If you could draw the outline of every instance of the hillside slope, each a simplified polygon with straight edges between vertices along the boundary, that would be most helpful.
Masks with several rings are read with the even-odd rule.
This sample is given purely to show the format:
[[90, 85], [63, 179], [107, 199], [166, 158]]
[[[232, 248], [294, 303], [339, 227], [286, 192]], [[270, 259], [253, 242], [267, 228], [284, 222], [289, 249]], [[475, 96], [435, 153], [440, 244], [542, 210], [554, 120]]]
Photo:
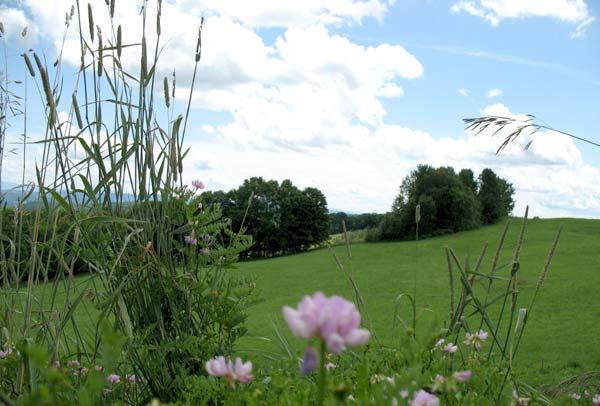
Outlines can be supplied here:
[[[600, 331], [600, 296], [596, 293], [600, 282], [600, 220], [566, 219], [536, 219], [528, 221], [521, 256], [519, 272], [519, 307], [527, 307], [559, 225], [564, 222], [564, 229], [551, 268], [532, 312], [517, 359], [517, 365], [527, 381], [536, 384], [557, 382], [567, 377], [600, 368], [600, 349], [596, 344]], [[334, 248], [335, 254], [354, 277], [366, 302], [370, 320], [365, 321], [381, 342], [391, 343], [399, 326], [393, 322], [395, 300], [400, 293], [413, 293], [416, 284], [417, 308], [434, 310], [422, 312], [422, 320], [436, 314], [441, 323], [448, 318], [449, 304], [448, 274], [444, 247], [451, 247], [462, 261], [475, 262], [485, 243], [489, 243], [482, 268], [483, 272], [488, 272], [505, 222], [473, 231], [415, 242], [395, 242], [371, 244], [355, 244], [351, 246], [351, 261], [347, 256], [344, 245]], [[251, 352], [260, 351], [277, 351], [272, 324], [274, 320], [282, 322], [281, 307], [286, 304], [295, 306], [302, 296], [320, 290], [328, 294], [339, 294], [348, 298], [352, 298], [352, 289], [331, 252], [325, 248], [303, 254], [239, 264], [238, 272], [255, 276], [258, 288], [264, 301], [251, 308], [248, 323], [250, 336], [241, 341], [240, 349]], [[498, 264], [510, 264], [521, 223], [521, 219], [511, 219], [505, 245]], [[505, 269], [500, 274], [506, 276], [509, 270]], [[258, 338], [267, 337], [273, 341]]]

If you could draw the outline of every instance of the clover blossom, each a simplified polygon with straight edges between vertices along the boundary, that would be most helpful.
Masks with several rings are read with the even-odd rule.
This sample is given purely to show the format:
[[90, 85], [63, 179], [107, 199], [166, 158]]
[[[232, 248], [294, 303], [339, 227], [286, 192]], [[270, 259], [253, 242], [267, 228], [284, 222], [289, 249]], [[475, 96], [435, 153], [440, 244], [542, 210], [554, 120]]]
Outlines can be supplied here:
[[108, 382], [112, 384], [115, 384], [120, 383], [121, 379], [119, 375], [115, 374], [110, 374], [107, 378]]
[[472, 376], [472, 371], [470, 370], [466, 370], [464, 371], [460, 371], [453, 374], [454, 377], [458, 382], [463, 383], [469, 380]]
[[189, 245], [196, 246], [197, 244], [197, 240], [195, 237], [195, 230], [192, 230], [189, 236], [188, 235], [184, 236], [184, 242]]
[[226, 360], [223, 356], [219, 356], [206, 362], [206, 370], [210, 375], [223, 378], [226, 382], [233, 382], [238, 381], [242, 383], [250, 383], [253, 377], [251, 374], [252, 370], [252, 363], [250, 362], [243, 363], [239, 357], [235, 359], [235, 364], [234, 366], [231, 360], [226, 361]]
[[339, 355], [348, 346], [355, 346], [366, 344], [369, 340], [371, 335], [368, 330], [359, 328], [361, 317], [354, 304], [338, 296], [327, 297], [321, 292], [317, 292], [312, 296], [305, 296], [295, 309], [284, 305], [283, 315], [291, 331], [296, 337], [306, 339], [317, 338], [327, 345], [328, 350]]
[[205, 187], [204, 183], [202, 181], [198, 180], [193, 180], [192, 182], [192, 186], [193, 186], [197, 189], [204, 189]]
[[451, 354], [457, 351], [458, 347], [451, 342], [442, 348], [442, 352], [446, 353], [447, 354]]
[[434, 395], [427, 392], [423, 390], [419, 390], [416, 394], [412, 401], [410, 402], [410, 406], [439, 406], [440, 402], [438, 398]]
[[78, 360], [74, 359], [70, 360], [68, 360], [66, 364], [68, 366], [66, 367], [75, 368], [80, 368], [81, 366], [80, 362]]
[[487, 338], [488, 337], [488, 333], [483, 330], [479, 330], [476, 334], [472, 334], [468, 332], [466, 334], [466, 340], [462, 342], [466, 345], [473, 345], [477, 350], [481, 349], [481, 347], [483, 343]]
[[592, 399], [593, 404], [596, 405], [600, 405], [600, 394], [595, 394], [595, 395]]

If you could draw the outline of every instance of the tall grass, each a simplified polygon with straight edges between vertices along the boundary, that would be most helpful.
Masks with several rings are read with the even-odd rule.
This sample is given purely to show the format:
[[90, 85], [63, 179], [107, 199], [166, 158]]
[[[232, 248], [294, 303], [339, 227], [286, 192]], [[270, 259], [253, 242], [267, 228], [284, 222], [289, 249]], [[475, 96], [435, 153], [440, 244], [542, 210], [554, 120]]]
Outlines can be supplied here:
[[[562, 231], [562, 225], [559, 227], [542, 270], [531, 301], [527, 307], [518, 307], [519, 290], [517, 281], [520, 264], [519, 260], [525, 235], [528, 212], [526, 208], [511, 260], [508, 264], [499, 264], [498, 260], [504, 245], [510, 222], [507, 222], [499, 239], [490, 270], [486, 273], [480, 268], [488, 246], [484, 246], [473, 268], [467, 259], [463, 264], [451, 248], [446, 248], [446, 255], [450, 280], [450, 320], [447, 334], [456, 342], [460, 341], [460, 334], [464, 332], [474, 334], [483, 328], [491, 334], [491, 344], [485, 356], [486, 362], [500, 365], [503, 369], [504, 378], [497, 392], [496, 402], [499, 402], [504, 386], [509, 379], [513, 379], [512, 386], [519, 389], [521, 383], [512, 378], [513, 365], [527, 322], [530, 316], [538, 293], [546, 276]], [[460, 282], [460, 299], [455, 304], [455, 278]], [[491, 386], [488, 390], [494, 390]], [[504, 275], [508, 271], [508, 276]]]
[[[154, 396], [171, 399], [184, 374], [201, 369], [205, 359], [217, 353], [231, 351], [235, 339], [244, 332], [241, 323], [249, 292], [242, 281], [233, 281], [222, 273], [252, 241], [232, 230], [217, 208], [202, 208], [194, 190], [182, 183], [185, 132], [201, 53], [202, 23], [199, 28], [195, 54], [189, 56], [193, 71], [187, 104], [176, 103], [175, 78], [158, 78], [158, 63], [163, 41], [161, 34], [162, 2], [143, 1], [141, 12], [142, 26], [138, 41], [124, 42], [122, 26], [114, 20], [116, 1], [107, 2], [105, 11], [77, 1], [66, 16], [64, 41], [71, 29], [78, 33], [81, 60], [71, 89], [66, 88], [63, 78], [63, 49], [51, 66], [35, 50], [23, 54], [24, 70], [29, 77], [20, 87], [26, 95], [31, 81], [44, 107], [46, 125], [43, 138], [36, 141], [42, 152], [35, 168], [35, 188], [23, 186], [18, 205], [13, 211], [5, 207], [0, 220], [0, 269], [2, 280], [2, 343], [6, 348], [17, 342], [30, 342], [50, 350], [50, 362], [73, 357], [91, 364], [99, 363], [103, 322], [110, 322], [127, 337], [123, 369], [144, 378], [138, 387], [144, 401]], [[4, 72], [0, 108], [2, 112], [0, 147], [4, 144], [9, 119], [7, 110], [18, 103], [8, 85], [15, 85]], [[26, 369], [22, 364], [10, 396], [33, 390], [32, 384], [25, 383]], [[203, 250], [183, 244], [183, 236], [204, 235]], [[84, 271], [92, 275], [85, 285], [77, 285], [73, 276]], [[82, 306], [89, 316], [85, 323], [74, 317], [75, 309]], [[101, 13], [108, 17], [108, 26], [97, 25]], [[130, 61], [136, 50], [141, 55], [136, 64]], [[24, 109], [24, 141], [28, 118]], [[65, 297], [58, 295], [59, 285], [64, 289]], [[68, 110], [66, 121], [58, 112]], [[175, 114], [176, 106], [182, 107], [183, 114]], [[22, 99], [25, 106], [32, 100]]]

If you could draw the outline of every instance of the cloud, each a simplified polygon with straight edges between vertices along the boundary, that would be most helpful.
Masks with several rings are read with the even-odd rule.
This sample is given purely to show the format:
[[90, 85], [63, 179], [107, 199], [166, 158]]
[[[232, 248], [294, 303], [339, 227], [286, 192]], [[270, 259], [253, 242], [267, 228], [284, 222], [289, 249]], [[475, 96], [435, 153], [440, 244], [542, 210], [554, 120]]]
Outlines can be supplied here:
[[212, 13], [228, 17], [250, 27], [305, 27], [317, 24], [332, 25], [360, 23], [365, 18], [374, 18], [381, 22], [388, 9], [386, 2], [378, 0], [340, 0], [336, 1], [316, 0], [301, 1], [287, 0], [224, 1], [220, 0], [180, 0], [176, 2], [181, 9], [197, 13]]
[[584, 0], [546, 0], [542, 1], [536, 0], [460, 0], [451, 6], [451, 11], [455, 13], [464, 12], [484, 19], [494, 26], [496, 26], [504, 19], [534, 17], [549, 17], [557, 19], [561, 21], [572, 23], [580, 23], [589, 18], [589, 13], [587, 5]]
[[[31, 46], [34, 44], [37, 37], [37, 26], [31, 22], [25, 14], [23, 10], [0, 6], [0, 22], [2, 22], [4, 27], [4, 35], [6, 40], [10, 40], [12, 42], [16, 41], [25, 47]], [[23, 37], [23, 33], [27, 34]]]
[[[248, 143], [248, 137], [232, 138], [221, 137], [193, 141], [192, 150], [197, 152], [185, 166], [184, 179], [202, 177], [211, 189], [229, 189], [237, 187], [246, 177], [259, 176], [277, 180], [290, 179], [299, 187], [316, 186], [326, 194], [329, 206], [356, 212], [385, 211], [389, 210], [403, 178], [423, 162], [435, 166], [453, 166], [457, 172], [463, 168], [472, 168], [476, 174], [488, 167], [514, 184], [517, 192], [515, 214], [522, 214], [526, 205], [530, 205], [530, 214], [543, 217], [561, 216], [600, 217], [600, 170], [585, 163], [581, 153], [571, 138], [553, 131], [544, 131], [532, 135], [524, 133], [499, 154], [495, 153], [507, 133], [503, 132], [492, 136], [492, 131], [477, 135], [467, 132], [459, 137], [440, 137], [404, 126], [384, 123], [377, 127], [360, 127], [348, 132], [343, 128], [331, 128], [330, 138], [345, 141], [325, 148], [302, 150], [267, 148]], [[498, 103], [483, 108], [482, 114], [503, 116], [523, 120], [529, 118], [524, 114], [515, 114], [505, 105]], [[195, 160], [211, 159], [212, 168], [201, 173], [193, 169]], [[255, 143], [269, 136], [257, 132]], [[532, 139], [533, 143], [527, 151], [523, 149]]]
[[[365, 18], [372, 18], [381, 22], [388, 11], [388, 3], [381, 0], [339, 0], [335, 1], [319, 0], [297, 1], [287, 0], [226, 1], [218, 0], [174, 0], [162, 3], [163, 18], [175, 17], [163, 22], [163, 31], [175, 33], [191, 33], [192, 41], [195, 45], [195, 34], [201, 16], [226, 18], [249, 29], [305, 27], [319, 24], [335, 26], [361, 24]], [[56, 39], [60, 38], [64, 31], [63, 21], [72, 4], [72, 0], [22, 0], [21, 4], [28, 17], [44, 35]], [[140, 8], [141, 3], [136, 0], [122, 0], [117, 3], [115, 21], [122, 22], [122, 31], [138, 32], [141, 27]], [[92, 6], [95, 24], [101, 23], [101, 26], [108, 21], [108, 8], [103, 0], [88, 0], [81, 8], [85, 31], [87, 31], [87, 2]], [[155, 6], [152, 1], [149, 10], [153, 10]], [[147, 34], [152, 35], [153, 30], [149, 29]], [[186, 41], [186, 37], [177, 37]]]
[[[177, 67], [177, 98], [182, 101], [190, 86], [190, 74], [201, 14], [205, 14], [202, 55], [189, 130], [186, 142], [192, 149], [185, 163], [184, 181], [200, 178], [212, 189], [230, 189], [238, 186], [246, 177], [259, 176], [281, 180], [288, 178], [300, 187], [316, 186], [326, 194], [330, 206], [353, 211], [385, 211], [389, 209], [402, 179], [420, 163], [452, 166], [458, 170], [468, 166], [478, 173], [487, 166], [516, 185], [518, 213], [527, 202], [532, 206], [532, 215], [549, 216], [566, 213], [600, 216], [600, 175], [598, 170], [586, 164], [573, 140], [559, 133], [548, 131], [532, 135], [524, 134], [499, 155], [494, 154], [503, 136], [465, 134], [445, 138], [404, 126], [388, 124], [384, 99], [403, 96], [405, 82], [423, 77], [424, 68], [418, 59], [401, 46], [383, 43], [372, 46], [362, 46], [341, 35], [332, 34], [331, 25], [360, 23], [365, 18], [382, 19], [388, 3], [379, 1], [291, 2], [293, 12], [288, 12], [274, 0], [239, 4], [239, 9], [221, 1], [175, 0], [163, 3], [163, 28], [161, 44], [167, 43], [157, 70], [157, 77], [169, 76]], [[58, 0], [50, 6], [41, 0], [24, 0], [29, 5], [40, 5], [40, 9], [26, 14], [44, 36], [59, 44], [63, 27], [55, 28], [70, 6], [70, 0]], [[129, 42], [141, 28], [137, 1], [117, 2], [116, 22], [122, 24], [124, 38]], [[79, 67], [79, 45], [72, 31], [66, 38], [65, 56]], [[91, 0], [94, 8], [94, 21], [99, 25], [109, 20], [103, 0]], [[132, 47], [123, 56], [124, 67], [134, 71], [139, 61], [139, 49]], [[501, 103], [485, 107], [483, 113], [520, 117]], [[260, 36], [266, 20], [277, 24], [274, 36], [268, 40]], [[539, 63], [510, 57], [479, 53], [473, 56], [504, 59], [516, 63]], [[207, 115], [219, 111], [219, 119], [195, 124], [194, 114]], [[10, 156], [6, 167], [19, 168], [20, 157]], [[154, 27], [148, 27], [148, 43], [154, 43]], [[534, 143], [523, 153], [523, 148], [532, 138]]]
[[487, 95], [487, 98], [493, 98], [501, 95], [504, 92], [500, 89], [496, 88], [489, 90], [486, 95]]
[[570, 33], [570, 38], [573, 39], [585, 38], [587, 34], [587, 29], [589, 25], [595, 21], [595, 17], [589, 17], [580, 23], [573, 32]]
[[[386, 114], [381, 98], [399, 97], [404, 94], [399, 80], [417, 78], [423, 75], [423, 67], [418, 60], [401, 46], [385, 44], [366, 47], [354, 43], [342, 36], [330, 34], [326, 27], [319, 25], [306, 28], [290, 28], [269, 47], [258, 43], [248, 58], [228, 52], [229, 44], [214, 45], [215, 52], [211, 55], [211, 41], [207, 37], [207, 56], [201, 75], [204, 79], [201, 88], [194, 96], [195, 107], [228, 112], [234, 117], [234, 121], [214, 128], [219, 136], [240, 142], [253, 148], [304, 151], [331, 146], [352, 144], [357, 136], [369, 132], [368, 128], [381, 126]], [[238, 80], [215, 83], [205, 78], [215, 77], [220, 71], [239, 72], [244, 68], [246, 73], [238, 75]], [[239, 35], [254, 35], [240, 30]], [[232, 44], [239, 43], [233, 36]], [[248, 70], [245, 65], [256, 65]]]
[[456, 91], [460, 94], [460, 95], [465, 97], [469, 95], [470, 93], [469, 89], [461, 88]]

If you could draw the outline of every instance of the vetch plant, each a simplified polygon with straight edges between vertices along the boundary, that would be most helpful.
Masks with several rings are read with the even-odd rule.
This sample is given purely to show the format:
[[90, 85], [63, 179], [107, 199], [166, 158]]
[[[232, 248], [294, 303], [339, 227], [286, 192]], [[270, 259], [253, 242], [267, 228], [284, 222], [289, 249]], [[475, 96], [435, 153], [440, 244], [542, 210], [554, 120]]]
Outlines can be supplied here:
[[295, 310], [287, 305], [283, 309], [283, 314], [288, 325], [296, 337], [307, 339], [318, 338], [326, 345], [328, 350], [339, 355], [348, 346], [356, 346], [366, 344], [371, 336], [368, 330], [360, 328], [361, 317], [354, 304], [338, 296], [326, 297], [322, 292], [317, 292], [311, 297], [306, 295]]
[[[320, 343], [320, 349], [318, 395], [318, 404], [322, 405], [325, 397], [326, 369], [325, 354], [327, 349], [337, 355], [345, 350], [347, 346], [356, 346], [367, 344], [372, 334], [368, 330], [360, 328], [361, 317], [354, 304], [338, 296], [327, 297], [321, 292], [317, 292], [312, 296], [305, 296], [295, 309], [284, 305], [283, 315], [291, 331], [296, 337], [306, 339], [317, 339]], [[303, 367], [303, 373], [310, 373], [314, 368], [316, 351], [306, 349]]]
[[478, 332], [473, 334], [468, 332], [466, 334], [466, 338], [464, 342], [462, 342], [466, 345], [471, 346], [471, 345], [478, 350], [480, 350], [482, 345], [488, 337], [488, 333], [480, 329]]
[[223, 378], [224, 380], [233, 384], [237, 381], [238, 382], [246, 384], [252, 381], [253, 377], [251, 373], [253, 367], [251, 362], [244, 363], [239, 357], [235, 359], [235, 364], [230, 360], [226, 360], [224, 356], [219, 356], [206, 362], [206, 369], [209, 375]]
[[439, 406], [440, 404], [439, 399], [434, 395], [423, 390], [419, 390], [416, 394], [414, 398], [410, 403], [411, 406]]

